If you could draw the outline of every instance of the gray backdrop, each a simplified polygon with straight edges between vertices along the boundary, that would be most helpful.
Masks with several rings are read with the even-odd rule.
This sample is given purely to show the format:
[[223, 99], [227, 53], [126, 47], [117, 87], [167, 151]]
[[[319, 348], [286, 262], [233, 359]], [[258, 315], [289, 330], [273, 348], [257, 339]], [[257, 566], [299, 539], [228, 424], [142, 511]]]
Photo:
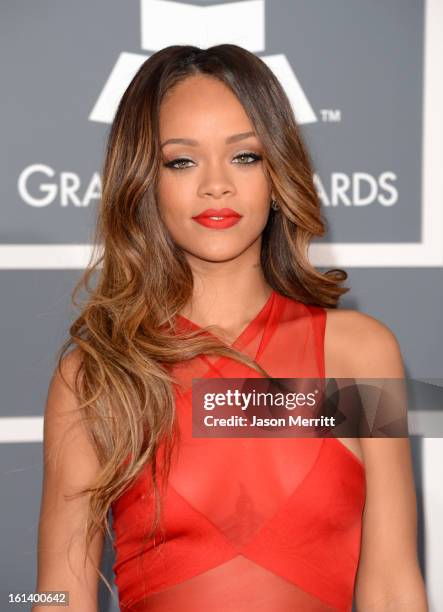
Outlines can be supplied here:
[[[2, 105], [0, 159], [0, 218], [1, 338], [2, 342], [0, 444], [2, 500], [0, 590], [3, 598], [9, 592], [31, 591], [35, 588], [37, 531], [42, 471], [42, 416], [55, 353], [64, 338], [71, 315], [70, 294], [88, 256], [94, 209], [100, 195], [100, 171], [107, 133], [118, 99], [140, 64], [153, 52], [170, 44], [196, 44], [204, 47], [223, 42], [237, 43], [258, 54], [276, 72], [289, 95], [314, 161], [315, 177], [328, 225], [328, 237], [312, 244], [312, 260], [321, 268], [335, 266], [347, 268], [351, 289], [341, 306], [366, 312], [387, 324], [400, 341], [408, 377], [442, 379], [443, 229], [441, 163], [443, 159], [443, 93], [438, 68], [443, 32], [443, 3], [439, 0], [355, 0], [349, 3], [342, 0], [246, 0], [237, 2], [140, 0], [14, 0], [1, 0], [0, 31]], [[419, 509], [419, 551], [432, 611], [443, 609], [443, 587], [438, 578], [443, 566], [441, 514], [443, 503], [439, 474], [443, 453], [441, 439], [416, 433], [412, 437]], [[103, 566], [111, 579], [112, 552], [108, 542]], [[101, 610], [113, 609], [103, 588]]]

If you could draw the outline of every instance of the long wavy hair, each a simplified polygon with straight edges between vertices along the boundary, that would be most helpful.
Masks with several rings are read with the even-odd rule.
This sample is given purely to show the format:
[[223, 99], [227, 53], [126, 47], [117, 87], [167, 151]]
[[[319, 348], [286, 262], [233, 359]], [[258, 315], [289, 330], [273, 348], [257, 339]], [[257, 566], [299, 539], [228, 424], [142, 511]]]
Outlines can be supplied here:
[[[85, 528], [86, 548], [85, 563], [90, 544], [98, 530], [111, 536], [107, 516], [112, 504], [134, 480], [144, 466], [148, 466], [153, 486], [155, 509], [150, 535], [155, 533], [161, 515], [161, 490], [168, 477], [172, 451], [179, 438], [175, 416], [173, 366], [202, 354], [216, 354], [230, 357], [268, 376], [259, 364], [210, 333], [218, 328], [211, 326], [190, 332], [175, 329], [176, 316], [190, 300], [193, 292], [193, 276], [181, 249], [172, 240], [160, 216], [156, 194], [161, 156], [159, 144], [159, 113], [164, 95], [189, 76], [200, 74], [217, 78], [233, 91], [243, 106], [264, 148], [264, 169], [270, 180], [281, 210], [271, 210], [262, 236], [261, 265], [267, 282], [276, 292], [305, 303], [334, 308], [347, 288], [339, 286], [348, 276], [344, 270], [334, 269], [321, 273], [308, 261], [308, 246], [313, 236], [324, 236], [326, 229], [313, 179], [313, 168], [288, 99], [278, 80], [266, 64], [254, 54], [236, 45], [220, 44], [204, 50], [195, 46], [173, 45], [154, 53], [140, 67], [121, 98], [109, 133], [102, 171], [102, 195], [93, 232], [93, 247], [90, 261], [72, 292], [72, 303], [80, 307], [80, 313], [69, 328], [69, 336], [58, 352], [57, 368], [64, 380], [74, 391], [79, 401], [78, 412], [99, 459], [100, 472], [94, 485], [74, 495], [88, 495], [88, 514]], [[72, 388], [60, 368], [69, 347], [77, 353], [79, 364]], [[159, 465], [157, 451], [161, 442], [165, 447], [164, 461]], [[80, 289], [86, 289], [86, 297], [79, 303], [77, 296]], [[97, 567], [98, 572], [109, 587], [107, 580]]]

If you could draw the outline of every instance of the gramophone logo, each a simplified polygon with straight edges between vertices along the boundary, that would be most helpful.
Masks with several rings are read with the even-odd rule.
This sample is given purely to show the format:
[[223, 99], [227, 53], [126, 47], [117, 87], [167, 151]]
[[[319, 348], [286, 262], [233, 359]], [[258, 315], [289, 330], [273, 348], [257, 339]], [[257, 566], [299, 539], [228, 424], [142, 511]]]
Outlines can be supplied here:
[[[141, 0], [141, 49], [154, 52], [172, 44], [190, 44], [205, 48], [213, 45], [225, 43], [237, 44], [258, 55], [270, 67], [283, 86], [291, 102], [297, 121], [301, 124], [312, 123], [318, 120], [316, 115], [296, 75], [285, 54], [263, 55], [265, 48], [265, 0], [249, 0], [203, 7], [166, 0]], [[138, 54], [124, 51], [120, 55], [110, 73], [89, 116], [90, 121], [111, 123], [120, 99], [138, 69], [150, 54]], [[336, 109], [322, 109], [323, 120], [336, 121], [340, 119], [340, 111]]]

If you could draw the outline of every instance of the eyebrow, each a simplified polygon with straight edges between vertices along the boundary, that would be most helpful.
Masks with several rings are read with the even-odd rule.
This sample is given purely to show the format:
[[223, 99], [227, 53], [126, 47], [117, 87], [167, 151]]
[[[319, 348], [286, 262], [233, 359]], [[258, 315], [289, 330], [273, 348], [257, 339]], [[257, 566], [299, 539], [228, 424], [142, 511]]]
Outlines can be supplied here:
[[[161, 148], [168, 144], [184, 144], [192, 146], [196, 146], [199, 144], [197, 140], [186, 138], [170, 138], [161, 144]], [[245, 132], [232, 135], [228, 137], [225, 141], [226, 144], [228, 144], [242, 140], [257, 135], [251, 131], [249, 132]]]

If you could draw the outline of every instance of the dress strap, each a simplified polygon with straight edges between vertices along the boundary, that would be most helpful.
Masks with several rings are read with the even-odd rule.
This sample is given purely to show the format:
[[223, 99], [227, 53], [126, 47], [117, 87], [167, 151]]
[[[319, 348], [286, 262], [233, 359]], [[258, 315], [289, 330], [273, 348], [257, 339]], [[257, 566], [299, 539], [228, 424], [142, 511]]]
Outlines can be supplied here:
[[319, 375], [320, 379], [325, 377], [325, 355], [324, 346], [326, 326], [327, 312], [325, 308], [315, 305], [309, 305], [307, 306], [311, 313], [317, 359]]

